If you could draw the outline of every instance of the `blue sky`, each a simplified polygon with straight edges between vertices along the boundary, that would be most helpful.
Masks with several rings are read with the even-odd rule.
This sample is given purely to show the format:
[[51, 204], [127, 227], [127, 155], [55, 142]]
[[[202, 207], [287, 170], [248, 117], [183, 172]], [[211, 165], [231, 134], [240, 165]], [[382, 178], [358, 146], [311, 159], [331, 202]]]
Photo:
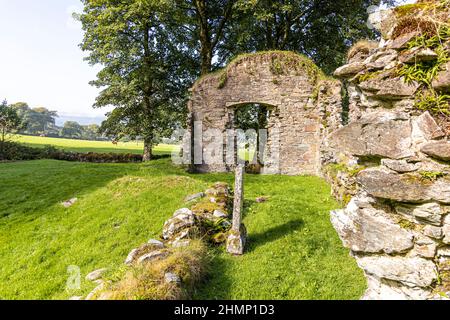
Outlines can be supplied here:
[[99, 67], [91, 67], [82, 59], [85, 55], [78, 46], [82, 39], [82, 32], [79, 24], [71, 18], [71, 12], [82, 9], [81, 3], [76, 0], [0, 0], [0, 100], [6, 99], [11, 103], [21, 101], [26, 102], [32, 107], [43, 106], [53, 110], [57, 110], [61, 115], [98, 116], [102, 115], [108, 110], [102, 109], [93, 109], [92, 105], [98, 92], [96, 88], [90, 86], [88, 82], [94, 79]]

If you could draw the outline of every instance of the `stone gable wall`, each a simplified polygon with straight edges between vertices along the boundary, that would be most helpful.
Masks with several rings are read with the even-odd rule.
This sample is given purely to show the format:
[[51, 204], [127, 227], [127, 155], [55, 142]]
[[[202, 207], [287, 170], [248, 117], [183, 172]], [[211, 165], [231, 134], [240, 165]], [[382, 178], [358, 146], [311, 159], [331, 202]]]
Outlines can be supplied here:
[[[320, 169], [320, 146], [324, 136], [329, 129], [340, 125], [340, 116], [341, 101], [340, 94], [334, 95], [342, 89], [339, 81], [323, 81], [318, 83], [316, 70], [303, 57], [290, 53], [270, 53], [249, 55], [230, 64], [224, 71], [207, 76], [196, 83], [192, 90], [192, 95], [189, 107], [191, 115], [190, 121], [203, 121], [203, 131], [212, 128], [219, 129], [224, 135], [227, 129], [233, 129], [234, 111], [239, 105], [250, 103], [262, 104], [269, 107], [270, 115], [268, 122], [268, 143], [269, 149], [265, 161], [264, 173], [294, 174], [318, 174]], [[209, 172], [226, 171], [232, 169], [234, 165], [212, 164], [195, 165], [196, 170], [202, 172]], [[272, 142], [279, 137], [279, 167], [272, 165], [274, 154], [278, 151], [270, 148], [277, 148], [277, 144]], [[208, 148], [209, 141], [203, 138], [203, 147]], [[282, 64], [295, 64], [282, 70]], [[222, 150], [226, 150], [227, 142], [224, 138]], [[227, 156], [224, 151], [224, 160]], [[273, 70], [277, 67], [281, 70]]]

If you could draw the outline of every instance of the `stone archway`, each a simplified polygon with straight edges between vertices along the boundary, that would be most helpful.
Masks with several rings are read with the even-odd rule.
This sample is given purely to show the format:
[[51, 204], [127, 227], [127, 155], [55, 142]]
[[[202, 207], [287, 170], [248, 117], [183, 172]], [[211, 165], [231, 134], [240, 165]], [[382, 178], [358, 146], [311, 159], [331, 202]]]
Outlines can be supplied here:
[[[320, 169], [320, 146], [324, 136], [329, 130], [333, 130], [340, 126], [341, 103], [340, 94], [341, 86], [339, 81], [325, 80], [319, 68], [306, 57], [290, 52], [275, 51], [251, 54], [240, 56], [222, 70], [205, 76], [198, 80], [191, 90], [192, 96], [189, 105], [190, 116], [191, 150], [197, 149], [197, 156], [193, 155], [191, 162], [195, 171], [204, 172], [223, 172], [232, 169], [235, 163], [229, 159], [236, 159], [235, 154], [231, 155], [228, 147], [231, 141], [226, 135], [233, 129], [234, 106], [253, 103], [272, 106], [272, 115], [269, 120], [267, 157], [265, 165], [266, 173], [294, 174], [318, 174]], [[217, 152], [215, 161], [205, 161], [207, 149]], [[215, 129], [215, 139], [206, 133]], [[203, 154], [201, 162], [198, 156], [199, 151]]]

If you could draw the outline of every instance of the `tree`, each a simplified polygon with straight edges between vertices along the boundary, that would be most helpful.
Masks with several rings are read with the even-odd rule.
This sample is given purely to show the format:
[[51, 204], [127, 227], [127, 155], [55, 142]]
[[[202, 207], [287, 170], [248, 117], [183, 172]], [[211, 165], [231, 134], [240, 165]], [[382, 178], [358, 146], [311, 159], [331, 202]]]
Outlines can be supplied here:
[[6, 99], [0, 105], [0, 139], [1, 151], [3, 151], [3, 146], [8, 134], [18, 130], [22, 127], [22, 122], [15, 109], [9, 106], [8, 105]]
[[19, 102], [11, 105], [11, 106], [17, 113], [22, 120], [24, 124], [23, 129], [25, 133], [32, 134], [41, 134], [46, 133], [50, 127], [55, 127], [55, 118], [59, 116], [56, 111], [51, 111], [44, 107], [30, 108], [27, 103], [23, 102]]
[[63, 127], [61, 130], [61, 136], [69, 138], [81, 138], [83, 130], [82, 126], [76, 122], [74, 121], [68, 121], [66, 122], [65, 122]]
[[[369, 6], [380, 4], [381, 0], [339, 0], [333, 1], [311, 0], [282, 0], [278, 1], [262, 0], [239, 0], [236, 5], [239, 11], [246, 16], [234, 30], [235, 39], [227, 45], [228, 49], [236, 54], [245, 51], [280, 50], [289, 50], [304, 54], [311, 58], [327, 73], [332, 73], [337, 67], [345, 62], [345, 55], [350, 46], [357, 41], [364, 38], [372, 39], [377, 37], [376, 31], [368, 28], [367, 23]], [[397, 1], [388, 0], [383, 2], [391, 5]]]
[[181, 116], [185, 113], [183, 101], [192, 75], [185, 67], [186, 51], [179, 47], [172, 34], [167, 29], [164, 22], [168, 13], [172, 12], [171, 1], [164, 0], [115, 1], [101, 0], [83, 0], [84, 10], [79, 17], [85, 34], [80, 48], [90, 53], [87, 59], [91, 64], [100, 64], [103, 68], [91, 84], [102, 89], [93, 107], [115, 106], [115, 110], [108, 114], [108, 119], [101, 125], [101, 131], [110, 136], [116, 137], [128, 134], [135, 137], [140, 135], [144, 141], [144, 162], [152, 158], [152, 146], [157, 142], [159, 137], [176, 126], [176, 121], [182, 122]]
[[196, 43], [195, 46], [199, 54], [200, 62], [200, 73], [203, 75], [209, 73], [213, 67], [213, 59], [215, 56], [223, 63], [223, 59], [228, 57], [227, 52], [219, 52], [221, 44], [227, 41], [230, 30], [229, 25], [233, 24], [233, 15], [235, 12], [235, 6], [236, 0], [176, 0], [176, 8], [178, 11], [177, 17], [182, 18], [175, 21], [186, 29], [180, 31], [184, 32], [188, 31], [191, 35], [191, 39], [197, 40], [200, 45], [198, 49]]
[[82, 126], [82, 132], [81, 136], [83, 139], [90, 140], [96, 140], [99, 138], [100, 134], [100, 126], [96, 124], [90, 124], [92, 125], [88, 125]]

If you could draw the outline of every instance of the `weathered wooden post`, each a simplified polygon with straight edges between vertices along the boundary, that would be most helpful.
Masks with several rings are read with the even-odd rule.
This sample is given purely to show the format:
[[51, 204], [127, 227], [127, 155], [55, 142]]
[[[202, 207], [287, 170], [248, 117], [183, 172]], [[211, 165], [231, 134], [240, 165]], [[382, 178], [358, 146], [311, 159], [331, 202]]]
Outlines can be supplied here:
[[239, 163], [236, 169], [235, 183], [234, 196], [233, 219], [233, 223], [231, 231], [229, 236], [227, 240], [227, 252], [236, 255], [242, 255], [244, 252], [244, 248], [246, 241], [247, 234], [245, 226], [241, 223], [243, 210], [244, 198], [244, 165]]

